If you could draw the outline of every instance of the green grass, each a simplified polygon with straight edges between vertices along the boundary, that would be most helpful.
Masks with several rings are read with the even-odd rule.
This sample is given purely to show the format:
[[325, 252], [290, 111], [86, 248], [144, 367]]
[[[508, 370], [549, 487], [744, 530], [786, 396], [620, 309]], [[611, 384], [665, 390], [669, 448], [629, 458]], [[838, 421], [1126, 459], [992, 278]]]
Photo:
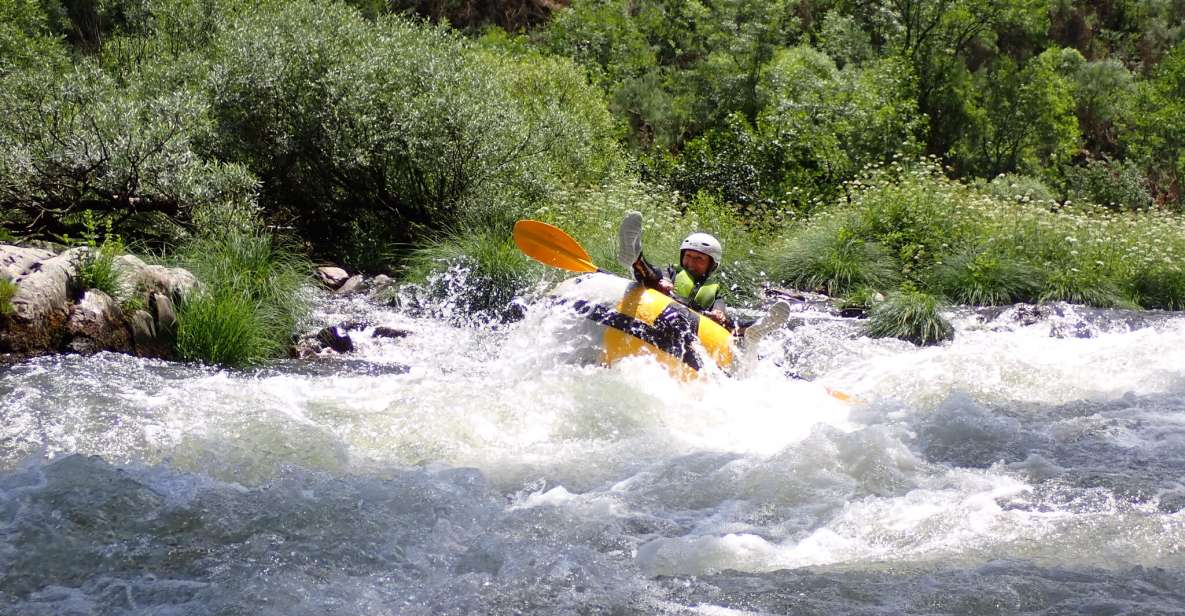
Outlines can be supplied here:
[[841, 217], [827, 221], [794, 238], [774, 266], [776, 277], [797, 288], [825, 293], [832, 296], [843, 295], [860, 288], [886, 289], [895, 284], [899, 276], [899, 266], [896, 260], [884, 246], [853, 233], [850, 227], [851, 222]]
[[884, 301], [874, 305], [870, 311], [865, 333], [874, 338], [894, 337], [921, 345], [935, 344], [953, 337], [953, 327], [940, 313], [940, 304], [935, 297], [927, 293], [906, 289], [890, 294]]
[[277, 242], [273, 236], [260, 232], [232, 230], [220, 238], [201, 237], [191, 241], [182, 251], [184, 264], [200, 281], [200, 287], [178, 305], [177, 352], [182, 359], [232, 366], [243, 366], [282, 355], [292, 335], [307, 315], [308, 306], [299, 289], [308, 280], [311, 264]]
[[17, 290], [17, 285], [9, 280], [0, 277], [0, 316], [7, 316], [12, 314], [14, 310], [11, 301], [16, 294]]
[[973, 305], [1000, 305], [1034, 300], [1037, 296], [1041, 278], [1038, 270], [1023, 260], [1012, 255], [994, 250], [989, 245], [963, 251], [946, 258], [938, 264], [933, 275], [934, 284], [944, 296], [957, 303]]
[[1185, 271], [1178, 267], [1163, 265], [1142, 270], [1133, 277], [1133, 291], [1134, 299], [1141, 305], [1148, 308], [1171, 310], [1185, 310]]
[[935, 164], [925, 161], [914, 164], [895, 164], [870, 171], [866, 178], [852, 184], [852, 198], [785, 234], [780, 267], [774, 271], [783, 281], [803, 287], [848, 292], [865, 285], [887, 290], [884, 283], [871, 283], [868, 264], [877, 262], [867, 245], [881, 245], [899, 264], [897, 280], [913, 289], [944, 296], [955, 302], [978, 305], [1033, 301], [1063, 301], [1103, 307], [1180, 307], [1185, 299], [1185, 288], [1178, 282], [1185, 257], [1185, 228], [1180, 215], [1158, 210], [1120, 212], [1095, 205], [1059, 203], [1032, 197], [1043, 194], [1039, 187], [1023, 185], [1023, 178], [1006, 178], [978, 188], [945, 178]]
[[105, 243], [97, 247], [91, 247], [88, 253], [79, 261], [77, 281], [80, 288], [100, 290], [112, 298], [118, 298], [121, 292], [120, 283], [120, 275], [114, 264], [116, 259], [122, 251], [122, 246], [117, 243]]

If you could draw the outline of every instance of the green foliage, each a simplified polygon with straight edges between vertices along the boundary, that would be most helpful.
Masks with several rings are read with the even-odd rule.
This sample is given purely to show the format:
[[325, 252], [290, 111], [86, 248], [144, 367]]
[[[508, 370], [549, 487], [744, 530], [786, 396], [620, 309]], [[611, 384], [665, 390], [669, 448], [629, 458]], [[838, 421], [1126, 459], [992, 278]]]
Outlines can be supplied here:
[[983, 175], [992, 176], [1011, 171], [1033, 172], [1065, 162], [1076, 151], [1080, 137], [1073, 96], [1073, 83], [1059, 72], [1060, 50], [1051, 48], [1032, 61], [1020, 66], [1008, 59], [1002, 59], [994, 69], [977, 72], [975, 79], [980, 96], [973, 100], [972, 129], [966, 133], [957, 150], [958, 156], [969, 169]]
[[875, 52], [869, 35], [852, 16], [846, 15], [837, 10], [831, 10], [824, 14], [818, 37], [818, 48], [823, 51], [840, 67], [850, 64], [861, 64], [875, 57]]
[[664, 0], [639, 4], [620, 0], [576, 0], [568, 10], [561, 10], [537, 38], [548, 50], [574, 58], [606, 89], [615, 111], [630, 125], [633, 142], [645, 148], [675, 149], [738, 111], [751, 123], [758, 113], [757, 85], [761, 70], [778, 48], [799, 36], [791, 4], [784, 0], [746, 0], [707, 3]]
[[889, 295], [884, 302], [876, 303], [869, 312], [866, 331], [869, 336], [875, 338], [894, 337], [921, 345], [935, 344], [952, 338], [954, 331], [949, 321], [940, 313], [941, 305], [935, 297], [929, 294], [909, 289], [905, 289]]
[[1137, 113], [1133, 114], [1125, 136], [1130, 145], [1133, 157], [1148, 169], [1154, 193], [1159, 201], [1179, 204], [1185, 202], [1185, 95], [1185, 41], [1175, 47], [1158, 66], [1152, 79], [1140, 84], [1137, 105]]
[[182, 248], [182, 262], [199, 280], [201, 287], [183, 300], [178, 308], [177, 351], [180, 358], [237, 367], [282, 355], [290, 338], [307, 314], [307, 302], [299, 291], [307, 278], [312, 265], [265, 232], [232, 229], [219, 237], [197, 236]]
[[1040, 275], [1038, 270], [1022, 259], [989, 246], [982, 246], [969, 250], [963, 251], [945, 258], [936, 268], [933, 277], [936, 288], [948, 298], [958, 303], [972, 305], [997, 305], [1035, 301], [1039, 287]]
[[206, 129], [204, 101], [193, 91], [158, 92], [123, 86], [85, 59], [66, 74], [49, 76], [33, 70], [17, 71], [0, 77], [0, 205], [13, 227], [44, 236], [79, 233], [78, 214], [83, 211], [123, 212], [116, 233], [170, 243], [183, 231], [175, 222], [185, 223], [199, 210], [235, 203], [249, 208], [254, 195], [254, 180], [234, 167], [203, 160], [195, 151], [194, 139]]
[[981, 180], [975, 181], [975, 186], [986, 193], [1003, 200], [1023, 203], [1043, 201], [1051, 203], [1057, 200], [1057, 194], [1038, 178], [1019, 174], [1000, 174], [987, 183]]
[[56, 39], [50, 32], [49, 21], [38, 0], [7, 0], [0, 4], [0, 79], [12, 70], [33, 68], [50, 73], [64, 70], [66, 63], [66, 55]]
[[775, 277], [797, 288], [821, 291], [834, 297], [862, 288], [885, 289], [897, 281], [899, 274], [899, 264], [888, 249], [879, 243], [861, 237], [852, 229], [858, 225], [854, 220], [842, 218], [826, 219], [795, 237], [783, 251], [775, 266]]
[[1063, 172], [1067, 186], [1067, 196], [1076, 201], [1084, 201], [1094, 203], [1115, 209], [1145, 209], [1153, 206], [1153, 199], [1141, 169], [1133, 161], [1113, 161], [1105, 159], [1088, 161], [1085, 165], [1068, 168]]
[[18, 289], [16, 284], [4, 277], [0, 277], [0, 317], [11, 315], [14, 311], [11, 301], [15, 296]]
[[773, 183], [784, 198], [796, 193], [799, 205], [820, 194], [829, 198], [842, 182], [852, 178], [868, 164], [888, 160], [897, 152], [911, 157], [920, 152], [917, 137], [921, 129], [910, 78], [903, 65], [892, 60], [839, 70], [828, 57], [807, 46], [779, 52], [763, 72], [759, 90], [764, 106], [758, 120], [758, 132], [775, 152], [776, 167], [783, 174]]
[[[377, 242], [399, 243], [489, 215], [489, 209], [512, 211], [528, 206], [561, 182], [592, 180], [619, 164], [609, 146], [613, 130], [594, 90], [584, 85], [568, 61], [537, 58], [518, 59], [489, 45], [484, 50], [445, 30], [429, 28], [390, 16], [371, 23], [342, 5], [298, 1], [257, 11], [230, 26], [217, 42], [221, 68], [213, 76], [212, 97], [218, 128], [218, 155], [243, 164], [260, 178], [262, 203], [282, 219], [291, 220], [319, 252], [339, 254], [348, 266], [376, 266], [359, 260]], [[361, 217], [369, 224], [360, 238], [353, 221]]]

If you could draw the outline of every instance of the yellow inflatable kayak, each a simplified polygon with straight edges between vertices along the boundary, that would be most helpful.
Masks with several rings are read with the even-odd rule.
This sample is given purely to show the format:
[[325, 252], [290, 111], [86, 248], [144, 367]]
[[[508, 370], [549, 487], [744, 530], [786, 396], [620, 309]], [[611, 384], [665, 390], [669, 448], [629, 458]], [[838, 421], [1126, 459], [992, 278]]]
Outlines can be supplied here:
[[603, 346], [603, 362], [610, 365], [623, 358], [651, 354], [677, 377], [692, 377], [710, 361], [726, 371], [732, 367], [734, 357], [733, 340], [729, 332], [717, 323], [660, 292], [612, 274], [598, 272], [577, 277], [561, 283], [553, 293], [560, 301], [602, 330], [597, 334]]

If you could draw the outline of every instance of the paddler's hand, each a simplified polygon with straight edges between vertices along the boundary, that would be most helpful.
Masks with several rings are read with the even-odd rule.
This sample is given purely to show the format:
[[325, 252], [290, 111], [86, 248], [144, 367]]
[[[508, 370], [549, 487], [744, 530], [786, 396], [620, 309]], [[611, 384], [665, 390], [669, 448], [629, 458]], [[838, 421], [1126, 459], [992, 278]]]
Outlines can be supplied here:
[[724, 325], [727, 318], [723, 310], [716, 309], [705, 312], [704, 314], [719, 324]]
[[674, 287], [673, 283], [669, 280], [665, 278], [661, 278], [656, 284], [656, 288], [661, 292], [667, 295], [670, 295]]

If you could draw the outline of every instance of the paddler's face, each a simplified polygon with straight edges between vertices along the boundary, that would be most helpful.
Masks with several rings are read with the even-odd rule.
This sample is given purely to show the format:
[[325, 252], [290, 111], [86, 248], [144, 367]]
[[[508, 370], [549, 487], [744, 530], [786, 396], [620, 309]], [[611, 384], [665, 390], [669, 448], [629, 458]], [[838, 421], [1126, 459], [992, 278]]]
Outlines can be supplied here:
[[712, 263], [711, 257], [703, 253], [693, 250], [684, 250], [682, 257], [682, 267], [695, 277], [701, 278], [707, 275]]

